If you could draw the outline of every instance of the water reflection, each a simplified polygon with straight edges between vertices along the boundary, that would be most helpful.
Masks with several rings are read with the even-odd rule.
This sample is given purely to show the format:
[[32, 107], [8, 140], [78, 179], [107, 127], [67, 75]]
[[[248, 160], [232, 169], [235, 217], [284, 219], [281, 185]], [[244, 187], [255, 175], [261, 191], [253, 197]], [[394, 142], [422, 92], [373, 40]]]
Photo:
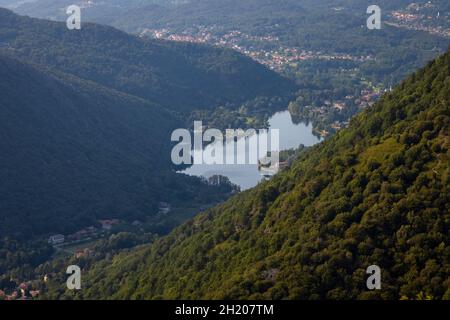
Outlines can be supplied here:
[[[312, 124], [300, 123], [296, 124], [293, 122], [289, 111], [275, 113], [269, 120], [270, 129], [279, 129], [280, 137], [280, 151], [299, 147], [299, 145], [311, 146], [321, 141], [321, 139], [313, 135], [313, 131]], [[232, 183], [239, 185], [243, 191], [255, 186], [264, 178], [259, 170], [257, 165], [207, 165], [203, 164], [199, 165], [196, 164], [181, 172], [189, 175], [202, 176], [208, 178], [214, 175], [220, 175], [228, 177]], [[211, 148], [211, 146], [206, 146], [205, 153], [208, 147]]]

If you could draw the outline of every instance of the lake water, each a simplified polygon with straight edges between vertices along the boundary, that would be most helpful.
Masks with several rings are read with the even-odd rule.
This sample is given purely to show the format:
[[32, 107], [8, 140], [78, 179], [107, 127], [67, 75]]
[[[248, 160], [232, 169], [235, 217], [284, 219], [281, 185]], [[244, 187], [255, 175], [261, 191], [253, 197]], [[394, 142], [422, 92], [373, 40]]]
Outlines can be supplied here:
[[[195, 164], [181, 172], [189, 175], [202, 176], [208, 178], [214, 175], [220, 175], [228, 177], [232, 183], [239, 185], [243, 191], [255, 186], [264, 178], [259, 170], [257, 165], [217, 165]], [[302, 144], [306, 146], [311, 146], [321, 141], [321, 139], [313, 135], [312, 130], [312, 124], [301, 123], [297, 124], [293, 123], [291, 116], [288, 110], [274, 114], [269, 120], [270, 129], [279, 129], [280, 141], [279, 146], [280, 150], [286, 150], [299, 147]]]

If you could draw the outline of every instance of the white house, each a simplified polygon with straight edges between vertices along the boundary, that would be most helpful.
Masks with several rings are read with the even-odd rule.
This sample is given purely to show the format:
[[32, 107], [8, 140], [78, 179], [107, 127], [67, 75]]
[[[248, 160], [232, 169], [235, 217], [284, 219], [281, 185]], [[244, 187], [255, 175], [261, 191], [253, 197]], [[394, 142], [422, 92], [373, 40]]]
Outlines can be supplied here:
[[60, 234], [55, 234], [57, 235], [53, 235], [49, 238], [48, 243], [54, 245], [60, 244], [64, 243], [65, 239], [64, 235]]

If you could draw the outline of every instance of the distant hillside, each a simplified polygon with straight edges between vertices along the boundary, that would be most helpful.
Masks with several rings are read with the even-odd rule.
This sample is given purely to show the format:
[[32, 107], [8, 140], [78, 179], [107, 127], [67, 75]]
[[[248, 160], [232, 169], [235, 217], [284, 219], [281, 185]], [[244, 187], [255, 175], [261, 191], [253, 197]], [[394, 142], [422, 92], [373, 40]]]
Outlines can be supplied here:
[[[165, 1], [161, 0], [101, 1], [92, 1], [91, 5], [85, 6], [82, 0], [39, 0], [32, 3], [26, 3], [14, 9], [19, 13], [39, 17], [61, 20], [67, 19], [64, 9], [69, 5], [76, 3], [83, 6], [84, 20], [110, 25], [132, 33], [138, 33], [146, 29], [167, 29], [179, 33], [191, 30], [201, 26], [217, 35], [237, 30], [254, 37], [267, 36], [278, 39], [276, 42], [267, 41], [256, 46], [257, 48], [274, 49], [282, 47], [297, 47], [301, 49], [330, 54], [347, 54], [358, 57], [370, 56], [376, 58], [356, 63], [365, 79], [384, 83], [387, 87], [400, 81], [412, 72], [422, 67], [429, 61], [445, 51], [449, 43], [448, 37], [438, 36], [427, 32], [395, 27], [386, 23], [390, 21], [390, 13], [395, 10], [404, 10], [414, 1], [404, 0], [381, 0], [376, 3], [382, 9], [382, 30], [368, 30], [366, 26], [367, 15], [366, 10], [373, 2], [368, 0], [201, 0]], [[423, 20], [426, 24], [432, 23], [446, 29], [450, 28], [449, 12], [450, 5], [448, 0], [418, 0], [413, 2], [430, 8], [426, 10]], [[440, 12], [439, 21], [433, 18]], [[255, 44], [248, 41], [250, 46]]]
[[0, 9], [0, 49], [26, 61], [47, 65], [87, 80], [91, 80], [112, 88], [156, 102], [171, 110], [184, 113], [200, 109], [213, 109], [224, 104], [232, 108], [237, 108], [244, 102], [260, 97], [284, 96], [294, 89], [292, 83], [254, 61], [234, 51], [193, 44], [146, 40], [125, 33], [109, 27], [92, 24], [83, 24], [80, 31], [67, 30], [65, 23], [48, 21], [19, 16], [5, 9]]
[[[368, 298], [399, 299], [450, 298], [450, 252], [449, 248], [450, 207], [449, 140], [450, 116], [450, 51], [411, 76], [392, 92], [386, 95], [375, 105], [353, 119], [349, 128], [302, 154], [292, 167], [252, 190], [240, 194], [223, 204], [203, 213], [149, 247], [116, 256], [112, 261], [105, 261], [90, 269], [84, 279], [85, 288], [78, 294], [85, 298], [126, 298], [145, 299], [168, 298], [183, 299], [214, 298], [237, 299], [249, 298], [260, 299], [363, 299]], [[374, 263], [382, 268], [382, 290], [369, 292], [366, 288], [366, 268]]]
[[148, 218], [158, 212], [158, 201], [187, 201], [197, 198], [203, 193], [214, 196], [218, 190], [209, 189], [196, 178], [178, 176], [172, 172], [170, 157], [170, 135], [172, 130], [180, 125], [171, 115], [159, 106], [72, 76], [34, 67], [0, 54], [0, 235], [16, 235], [25, 240], [36, 235], [61, 232], [66, 233], [76, 231], [100, 218], [123, 218], [129, 221]]
[[[61, 20], [66, 18], [65, 8], [72, 4], [77, 4], [83, 7], [86, 18], [91, 21], [117, 26], [121, 25], [128, 30], [145, 26], [167, 23], [172, 26], [196, 23], [207, 25], [212, 24], [219, 24], [227, 26], [245, 23], [247, 25], [259, 23], [263, 27], [265, 22], [270, 22], [269, 17], [280, 20], [293, 18], [301, 12], [305, 13], [318, 8], [335, 8], [342, 7], [364, 11], [371, 2], [362, 0], [324, 0], [320, 1], [312, 0], [184, 0], [180, 1], [174, 0], [129, 0], [125, 2], [120, 0], [99, 1], [93, 0], [90, 5], [86, 6], [83, 0], [37, 0], [30, 3], [21, 4], [18, 0], [0, 0], [0, 5], [5, 1], [4, 6], [14, 7], [19, 13], [44, 18], [51, 18]], [[400, 8], [412, 2], [408, 0], [380, 0], [376, 3], [384, 9]], [[435, 1], [440, 5], [444, 4], [445, 0]], [[429, 0], [418, 0], [417, 3], [424, 3]], [[181, 15], [185, 19], [176, 21]]]

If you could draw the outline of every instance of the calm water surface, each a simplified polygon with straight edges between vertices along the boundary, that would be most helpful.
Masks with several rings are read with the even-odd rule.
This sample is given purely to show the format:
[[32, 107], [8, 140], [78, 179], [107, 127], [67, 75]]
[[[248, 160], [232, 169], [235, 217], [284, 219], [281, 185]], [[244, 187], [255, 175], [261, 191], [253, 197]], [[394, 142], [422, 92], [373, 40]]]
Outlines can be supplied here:
[[[232, 183], [239, 185], [243, 191], [256, 186], [263, 178], [257, 165], [208, 165], [202, 164], [200, 165], [194, 165], [181, 172], [189, 175], [209, 177], [216, 175], [220, 175], [228, 177]], [[314, 136], [312, 132], [312, 123], [308, 124], [304, 123], [294, 124], [288, 110], [274, 114], [269, 120], [270, 129], [280, 129], [280, 150], [286, 150], [299, 147], [299, 145], [311, 146], [321, 141], [318, 137]]]

